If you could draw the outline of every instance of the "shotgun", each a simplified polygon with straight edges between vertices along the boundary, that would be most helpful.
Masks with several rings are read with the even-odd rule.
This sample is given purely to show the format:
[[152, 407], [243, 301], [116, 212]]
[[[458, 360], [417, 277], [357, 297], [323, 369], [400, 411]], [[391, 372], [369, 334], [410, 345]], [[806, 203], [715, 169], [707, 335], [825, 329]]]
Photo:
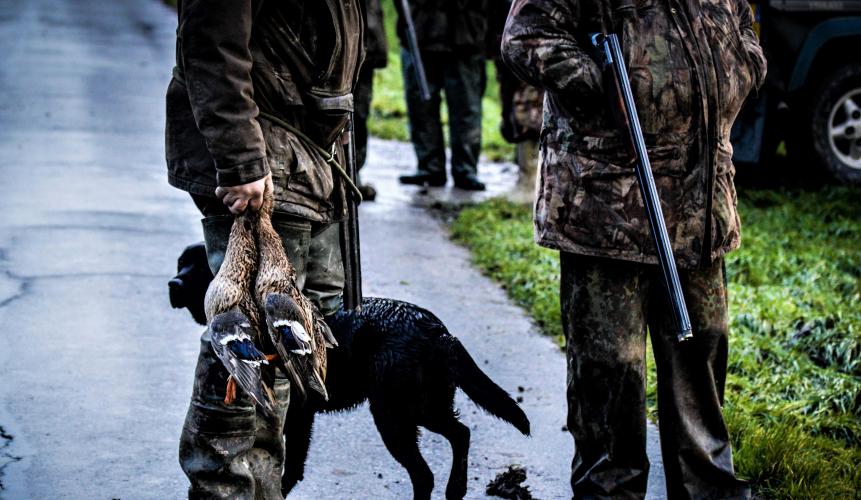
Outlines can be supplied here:
[[616, 117], [623, 136], [628, 138], [628, 146], [637, 159], [635, 169], [645, 209], [656, 248], [659, 265], [672, 310], [679, 343], [692, 337], [692, 329], [679, 277], [648, 156], [646, 147], [618, 37], [614, 34], [593, 34], [592, 44], [599, 50], [605, 84], [609, 87], [612, 110]]
[[405, 24], [405, 32], [408, 44], [408, 48], [413, 64], [421, 95], [422, 101], [429, 101], [431, 97], [418, 43], [413, 20], [408, 0], [400, 0], [401, 11]]
[[[358, 211], [358, 205], [361, 200], [354, 192], [348, 190], [346, 221], [341, 221], [341, 248], [345, 280], [343, 295], [343, 306], [345, 310], [357, 310], [361, 308], [362, 298], [362, 287], [361, 264]], [[347, 127], [349, 138], [349, 142], [345, 147], [345, 162], [344, 169], [353, 183], [358, 183], [355, 142], [355, 136], [352, 112]]]

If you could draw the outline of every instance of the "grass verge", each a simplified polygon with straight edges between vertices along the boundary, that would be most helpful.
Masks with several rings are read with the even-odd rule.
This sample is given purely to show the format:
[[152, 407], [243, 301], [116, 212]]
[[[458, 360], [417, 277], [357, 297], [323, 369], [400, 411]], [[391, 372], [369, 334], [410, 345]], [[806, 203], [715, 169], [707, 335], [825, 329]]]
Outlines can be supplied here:
[[[725, 414], [733, 439], [737, 471], [752, 481], [758, 494], [770, 498], [855, 498], [861, 488], [861, 381], [861, 210], [857, 205], [858, 190], [828, 187], [818, 192], [742, 190], [738, 200], [744, 226], [743, 248], [727, 257], [730, 298], [731, 338]], [[544, 331], [562, 343], [559, 306], [559, 264], [556, 252], [537, 247], [532, 241], [531, 209], [497, 199], [464, 209], [451, 225], [454, 239], [470, 247], [474, 262], [487, 274], [501, 283], [515, 301], [527, 309]], [[649, 402], [655, 402], [654, 362], [649, 365]]]

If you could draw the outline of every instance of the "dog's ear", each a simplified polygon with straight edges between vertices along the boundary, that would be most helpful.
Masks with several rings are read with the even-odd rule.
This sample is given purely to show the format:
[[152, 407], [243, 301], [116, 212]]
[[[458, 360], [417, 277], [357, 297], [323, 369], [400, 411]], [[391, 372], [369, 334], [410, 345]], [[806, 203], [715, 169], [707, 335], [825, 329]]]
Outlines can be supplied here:
[[205, 243], [202, 241], [187, 246], [180, 255], [177, 260], [177, 270], [180, 271], [185, 267], [197, 267], [201, 264], [203, 264], [202, 269], [209, 269], [207, 259]]
[[187, 246], [177, 260], [178, 274], [168, 282], [171, 306], [175, 308], [187, 308], [196, 322], [205, 325], [206, 321], [204, 310], [204, 299], [206, 291], [213, 278], [212, 272], [209, 267], [204, 242], [200, 242]]

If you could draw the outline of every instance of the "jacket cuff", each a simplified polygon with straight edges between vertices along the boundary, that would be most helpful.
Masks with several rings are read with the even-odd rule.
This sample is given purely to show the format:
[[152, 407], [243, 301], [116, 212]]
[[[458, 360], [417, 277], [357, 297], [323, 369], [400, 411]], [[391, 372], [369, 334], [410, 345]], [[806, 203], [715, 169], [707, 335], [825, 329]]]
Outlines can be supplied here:
[[271, 172], [265, 157], [256, 160], [231, 166], [227, 168], [221, 168], [217, 169], [217, 184], [221, 187], [230, 187], [250, 183], [262, 179]]

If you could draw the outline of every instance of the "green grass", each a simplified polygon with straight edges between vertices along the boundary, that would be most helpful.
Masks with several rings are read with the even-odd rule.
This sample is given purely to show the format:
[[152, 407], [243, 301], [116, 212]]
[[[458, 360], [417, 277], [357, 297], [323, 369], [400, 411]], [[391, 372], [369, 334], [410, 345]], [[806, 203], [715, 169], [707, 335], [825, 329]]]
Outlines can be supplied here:
[[[730, 298], [731, 334], [726, 416], [733, 439], [738, 473], [754, 482], [758, 494], [770, 498], [853, 498], [861, 488], [861, 392], [861, 210], [856, 189], [828, 187], [819, 192], [742, 190], [738, 199], [743, 223], [743, 248], [727, 257]], [[531, 209], [496, 199], [463, 210], [451, 226], [454, 238], [470, 247], [476, 264], [503, 284], [515, 301], [527, 309], [545, 332], [562, 342], [558, 292], [559, 266], [556, 252], [537, 247], [532, 241]], [[654, 363], [650, 361], [649, 402], [655, 404]]]
[[[400, 63], [400, 43], [397, 38], [395, 30], [396, 15], [393, 2], [383, 2], [385, 23], [389, 45], [388, 64], [386, 68], [376, 71], [374, 79], [374, 93], [368, 126], [371, 134], [377, 137], [405, 141], [409, 141], [409, 134]], [[489, 160], [512, 160], [514, 153], [514, 147], [504, 141], [499, 130], [501, 108], [498, 99], [498, 86], [496, 82], [495, 69], [492, 63], [487, 63], [487, 87], [482, 104], [483, 113], [482, 126], [482, 152]], [[447, 109], [444, 102], [441, 111], [441, 118], [447, 134]]]

